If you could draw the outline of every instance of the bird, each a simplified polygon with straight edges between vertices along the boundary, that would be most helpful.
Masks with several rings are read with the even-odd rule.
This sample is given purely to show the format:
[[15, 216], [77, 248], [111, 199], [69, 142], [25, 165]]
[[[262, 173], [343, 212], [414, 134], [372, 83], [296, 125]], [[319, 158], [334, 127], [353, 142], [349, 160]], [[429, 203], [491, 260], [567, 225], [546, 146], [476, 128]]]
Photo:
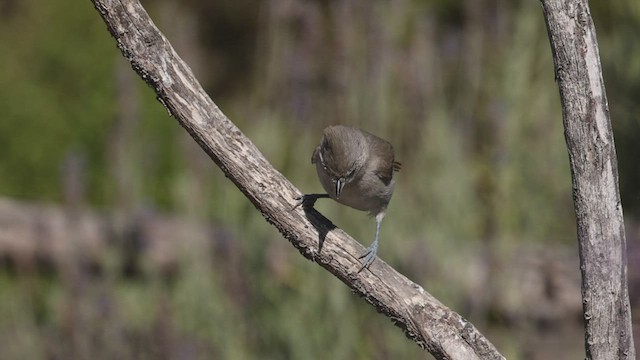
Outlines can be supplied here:
[[298, 201], [294, 208], [302, 204], [313, 206], [318, 198], [331, 198], [340, 203], [358, 210], [365, 211], [376, 219], [376, 228], [374, 241], [358, 259], [364, 259], [358, 272], [370, 266], [374, 261], [377, 255], [381, 222], [384, 218], [395, 187], [394, 172], [401, 170], [401, 164], [395, 160], [393, 145], [387, 141], [359, 128], [345, 125], [333, 125], [325, 128], [321, 142], [314, 150], [311, 161], [315, 166], [321, 184], [327, 193], [323, 194], [305, 194], [296, 198]]

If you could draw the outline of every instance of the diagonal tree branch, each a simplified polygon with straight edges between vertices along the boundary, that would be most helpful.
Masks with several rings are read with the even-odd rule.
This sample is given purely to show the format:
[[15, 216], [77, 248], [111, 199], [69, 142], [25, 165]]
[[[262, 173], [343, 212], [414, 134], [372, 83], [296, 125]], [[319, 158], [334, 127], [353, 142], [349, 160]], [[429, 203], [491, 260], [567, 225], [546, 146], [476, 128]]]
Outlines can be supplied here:
[[585, 324], [585, 343], [587, 359], [635, 359], [629, 298], [628, 293], [626, 248], [623, 215], [618, 185], [617, 160], [596, 35], [587, 0], [541, 0], [555, 65], [555, 72], [561, 96], [565, 134], [572, 174], [574, 204], [576, 215], [582, 277], [582, 293]]
[[187, 65], [182, 61], [166, 39], [155, 26], [138, 0], [92, 0], [123, 54], [131, 63], [134, 69], [156, 92], [159, 100], [207, 153], [226, 175], [247, 197], [270, 223], [274, 225], [305, 257], [316, 262], [337, 277], [402, 329], [408, 337], [439, 359], [503, 359], [491, 343], [471, 324], [459, 315], [446, 307], [416, 284], [380, 260], [373, 264], [370, 271], [357, 272], [360, 266], [357, 256], [363, 250], [362, 246], [313, 209], [299, 209], [291, 211], [299, 191], [271, 165], [251, 142], [218, 108], [203, 90]]

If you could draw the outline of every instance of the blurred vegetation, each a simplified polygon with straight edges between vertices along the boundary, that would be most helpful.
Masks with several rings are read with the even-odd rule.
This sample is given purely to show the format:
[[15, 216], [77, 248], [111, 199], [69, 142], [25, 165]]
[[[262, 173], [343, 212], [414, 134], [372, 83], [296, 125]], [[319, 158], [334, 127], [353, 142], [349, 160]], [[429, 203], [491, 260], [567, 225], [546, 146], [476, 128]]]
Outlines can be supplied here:
[[[475, 0], [317, 1], [157, 1], [144, 1], [153, 19], [189, 64], [219, 107], [251, 138], [276, 167], [305, 193], [321, 190], [309, 158], [324, 126], [337, 123], [357, 125], [392, 141], [403, 169], [381, 233], [381, 257], [478, 325], [508, 358], [537, 358], [529, 340], [491, 314], [491, 289], [497, 287], [501, 256], [525, 244], [576, 246], [569, 168], [550, 50], [540, 6], [536, 1]], [[325, 271], [297, 255], [181, 129], [124, 61], [90, 1], [0, 1], [0, 145], [0, 196], [119, 210], [131, 217], [144, 212], [172, 212], [210, 221], [233, 233], [232, 261], [200, 249], [184, 249], [184, 267], [171, 281], [148, 269], [142, 278], [129, 278], [118, 271], [119, 255], [105, 254], [106, 271], [97, 277], [74, 265], [56, 275], [4, 270], [0, 274], [0, 346], [6, 359], [212, 359], [314, 359], [371, 359], [424, 358], [424, 354], [399, 331]], [[625, 213], [631, 223], [640, 212], [640, 168], [637, 164], [640, 147], [640, 49], [635, 38], [640, 31], [640, 2], [591, 0], [619, 157], [620, 182]], [[328, 201], [317, 204], [318, 209], [366, 246], [372, 239], [375, 223], [363, 214]], [[458, 270], [476, 254], [487, 254], [489, 271], [470, 275]], [[563, 343], [555, 359], [582, 357], [582, 337]], [[470, 292], [468, 276], [485, 277], [487, 294]]]

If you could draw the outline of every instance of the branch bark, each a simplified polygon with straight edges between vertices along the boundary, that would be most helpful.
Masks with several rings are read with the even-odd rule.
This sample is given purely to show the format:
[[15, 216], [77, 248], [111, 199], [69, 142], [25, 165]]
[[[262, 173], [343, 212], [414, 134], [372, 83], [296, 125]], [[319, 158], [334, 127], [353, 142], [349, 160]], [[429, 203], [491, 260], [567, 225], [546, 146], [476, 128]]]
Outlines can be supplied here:
[[626, 244], [622, 209], [618, 185], [617, 160], [595, 30], [587, 0], [541, 0], [552, 50], [556, 76], [561, 98], [566, 141], [568, 148], [572, 177], [574, 207], [575, 207], [582, 277], [582, 291], [585, 326], [585, 346], [588, 359], [635, 359], [627, 278]]
[[178, 56], [165, 37], [161, 34], [137, 0], [92, 0], [123, 54], [131, 63], [134, 69], [156, 92], [160, 101], [207, 153], [226, 175], [247, 197], [270, 223], [274, 225], [303, 255], [328, 270], [401, 328], [408, 337], [439, 359], [503, 359], [491, 343], [468, 321], [446, 307], [420, 287], [379, 259], [372, 265], [371, 270], [358, 273], [360, 264], [356, 256], [364, 251], [362, 246], [313, 209], [291, 211], [299, 191], [270, 164], [259, 151], [219, 109], [203, 90], [189, 68]]

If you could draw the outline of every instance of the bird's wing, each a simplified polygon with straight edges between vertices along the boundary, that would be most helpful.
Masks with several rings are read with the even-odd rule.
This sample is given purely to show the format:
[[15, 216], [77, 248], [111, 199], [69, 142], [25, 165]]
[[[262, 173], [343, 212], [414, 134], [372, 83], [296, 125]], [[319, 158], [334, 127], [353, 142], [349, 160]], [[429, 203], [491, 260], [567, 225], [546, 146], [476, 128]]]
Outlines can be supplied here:
[[318, 155], [320, 150], [320, 146], [317, 146], [314, 151], [311, 158], [311, 163], [314, 164], [318, 161]]
[[375, 164], [372, 165], [375, 166], [374, 172], [386, 186], [390, 183], [393, 177], [393, 172], [398, 170], [400, 163], [396, 162], [395, 159], [393, 147], [389, 142], [385, 140], [370, 134], [369, 133], [367, 137], [371, 147], [370, 151], [374, 152], [379, 155]]

